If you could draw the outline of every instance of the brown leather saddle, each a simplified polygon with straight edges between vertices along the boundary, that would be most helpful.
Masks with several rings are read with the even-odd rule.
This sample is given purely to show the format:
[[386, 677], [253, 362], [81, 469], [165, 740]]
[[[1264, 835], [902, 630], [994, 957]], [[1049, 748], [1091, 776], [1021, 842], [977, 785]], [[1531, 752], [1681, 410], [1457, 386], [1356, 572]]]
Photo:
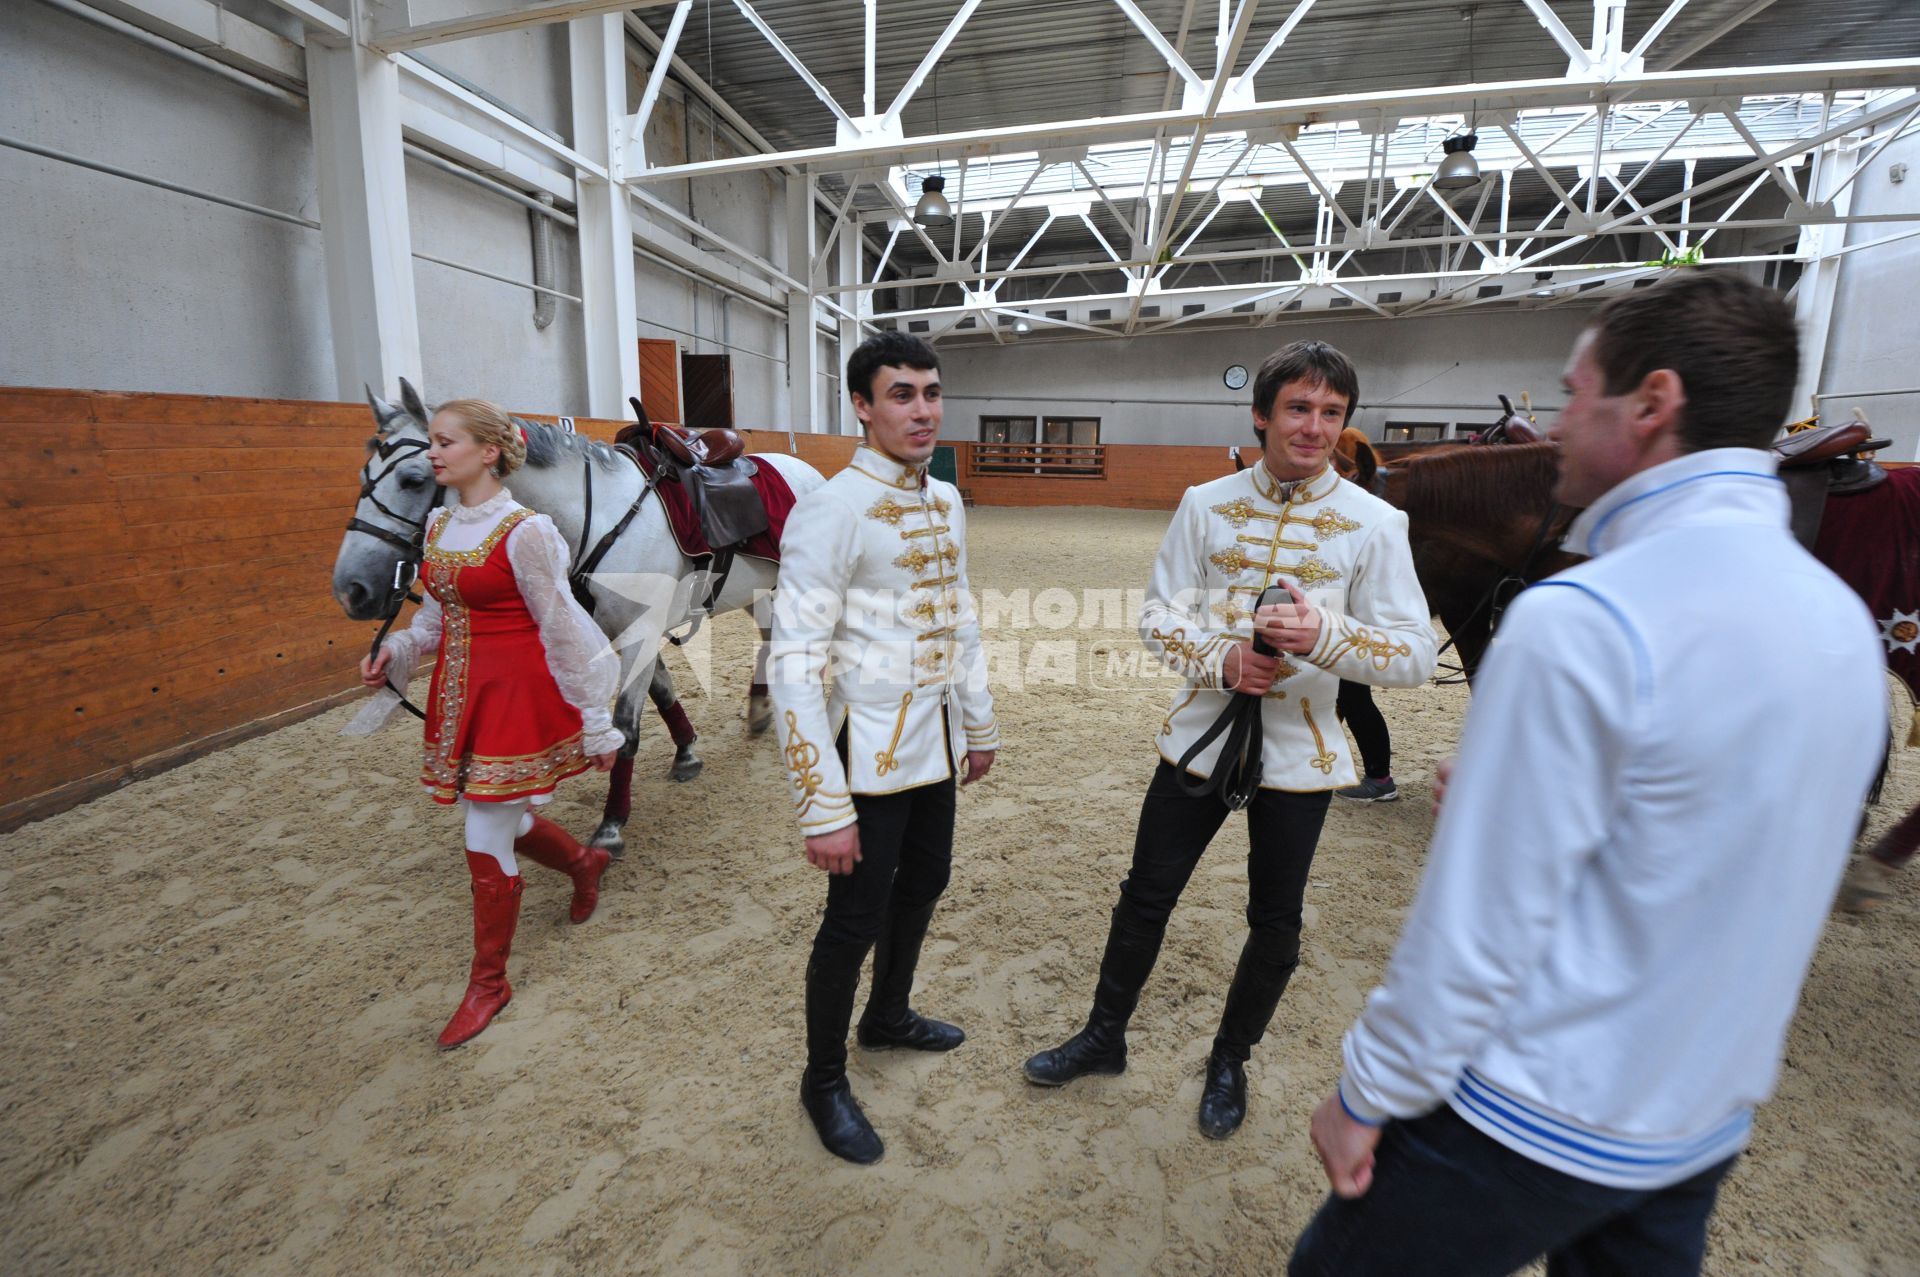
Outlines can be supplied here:
[[1872, 437], [1871, 427], [1861, 419], [1797, 430], [1772, 445], [1782, 480], [1786, 483], [1791, 503], [1791, 524], [1796, 539], [1811, 551], [1816, 540], [1828, 497], [1868, 491], [1886, 479], [1886, 471], [1871, 459], [1872, 452], [1890, 445], [1890, 439]]
[[656, 423], [653, 443], [680, 467], [698, 466], [723, 467], [743, 457], [746, 445], [742, 436], [732, 429], [720, 428], [705, 430], [697, 434], [670, 423]]
[[629, 399], [638, 421], [620, 432], [618, 441], [646, 454], [656, 482], [680, 484], [697, 513], [703, 537], [716, 553], [731, 551], [749, 539], [770, 530], [770, 520], [753, 478], [758, 471], [757, 463], [747, 455], [744, 437], [732, 429], [712, 429], [696, 433], [665, 423], [652, 423], [638, 399]]

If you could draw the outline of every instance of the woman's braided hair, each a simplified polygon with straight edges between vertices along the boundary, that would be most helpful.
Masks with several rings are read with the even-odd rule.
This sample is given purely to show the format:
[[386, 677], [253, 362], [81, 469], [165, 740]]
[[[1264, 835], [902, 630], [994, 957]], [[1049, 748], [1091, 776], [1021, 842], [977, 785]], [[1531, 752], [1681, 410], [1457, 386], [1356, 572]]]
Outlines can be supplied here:
[[448, 401], [440, 405], [436, 412], [450, 412], [460, 418], [474, 442], [482, 447], [492, 445], [500, 448], [500, 457], [494, 469], [495, 476], [502, 478], [524, 465], [527, 452], [527, 442], [521, 428], [503, 408], [493, 402], [476, 398], [465, 398]]

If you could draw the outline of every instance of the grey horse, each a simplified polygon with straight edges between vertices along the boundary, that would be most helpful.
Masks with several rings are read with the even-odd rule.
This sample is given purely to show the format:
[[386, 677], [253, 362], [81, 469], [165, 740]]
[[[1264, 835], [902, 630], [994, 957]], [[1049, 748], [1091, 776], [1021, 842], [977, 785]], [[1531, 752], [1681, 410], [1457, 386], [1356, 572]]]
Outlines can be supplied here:
[[[590, 576], [594, 618], [621, 658], [621, 680], [614, 721], [627, 739], [610, 777], [605, 809], [590, 843], [619, 856], [625, 851], [623, 828], [631, 809], [632, 764], [639, 733], [639, 701], [633, 690], [644, 683], [664, 717], [678, 701], [660, 652], [662, 639], [692, 621], [706, 594], [706, 578], [678, 548], [659, 499], [648, 497]], [[377, 426], [354, 520], [389, 534], [351, 529], [344, 535], [332, 576], [333, 595], [351, 620], [383, 618], [406, 542], [418, 542], [438, 492], [424, 450], [431, 412], [414, 386], [402, 379], [402, 402], [397, 406], [367, 392]], [[559, 428], [515, 418], [528, 437], [527, 464], [509, 480], [516, 501], [550, 517], [569, 546], [595, 545], [640, 499], [645, 479], [637, 467], [615, 449]], [[775, 565], [742, 554], [737, 559], [712, 610], [716, 614], [747, 608], [775, 587]], [[755, 458], [785, 478], [797, 499], [824, 483], [819, 471], [797, 458], [769, 453]], [[765, 624], [747, 717], [750, 732], [763, 733], [771, 722], [772, 706], [764, 688]], [[698, 775], [701, 764], [688, 739], [677, 750], [672, 776], [683, 781]], [[592, 527], [583, 529], [588, 485], [592, 491]]]

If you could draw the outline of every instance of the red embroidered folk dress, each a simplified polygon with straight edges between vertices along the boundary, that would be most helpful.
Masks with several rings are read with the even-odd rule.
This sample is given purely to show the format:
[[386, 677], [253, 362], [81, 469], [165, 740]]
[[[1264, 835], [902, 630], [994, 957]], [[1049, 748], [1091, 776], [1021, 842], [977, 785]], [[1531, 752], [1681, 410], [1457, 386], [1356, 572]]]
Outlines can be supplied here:
[[436, 802], [548, 801], [558, 781], [588, 769], [590, 755], [618, 749], [623, 738], [612, 726], [610, 707], [617, 681], [617, 663], [599, 631], [573, 598], [567, 583], [568, 551], [550, 520], [518, 505], [505, 491], [479, 506], [443, 511], [427, 529], [421, 578], [429, 596], [408, 629], [387, 640], [394, 647], [393, 682], [401, 687], [419, 655], [437, 643], [438, 657], [427, 702], [422, 782]]

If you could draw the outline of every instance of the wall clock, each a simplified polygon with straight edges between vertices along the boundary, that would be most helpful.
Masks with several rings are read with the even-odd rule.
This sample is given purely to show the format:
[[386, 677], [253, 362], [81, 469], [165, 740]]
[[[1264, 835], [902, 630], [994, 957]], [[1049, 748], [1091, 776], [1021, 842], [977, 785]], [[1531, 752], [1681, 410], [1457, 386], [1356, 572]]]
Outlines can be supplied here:
[[1243, 365], [1233, 364], [1226, 369], [1223, 376], [1224, 384], [1231, 390], [1237, 391], [1242, 389], [1248, 384], [1249, 376], [1247, 368]]

